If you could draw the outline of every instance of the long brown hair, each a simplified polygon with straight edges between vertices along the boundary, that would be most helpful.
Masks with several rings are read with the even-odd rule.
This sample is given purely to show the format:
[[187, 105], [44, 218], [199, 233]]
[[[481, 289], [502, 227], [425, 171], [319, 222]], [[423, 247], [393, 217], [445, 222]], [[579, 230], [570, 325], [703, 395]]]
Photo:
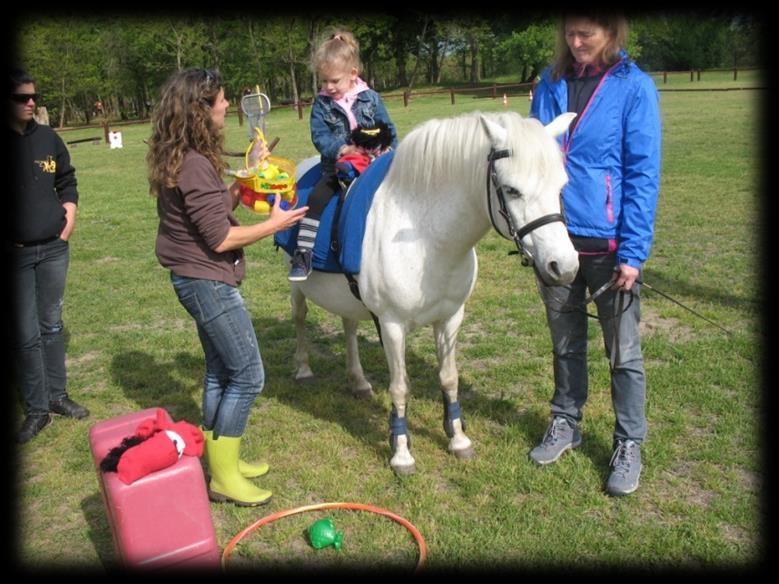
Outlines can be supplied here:
[[152, 112], [152, 135], [148, 142], [150, 147], [146, 157], [149, 171], [150, 194], [157, 196], [163, 188], [176, 188], [185, 153], [189, 150], [194, 150], [206, 157], [220, 175], [227, 166], [222, 159], [224, 137], [220, 129], [214, 127], [211, 117], [211, 110], [223, 84], [218, 72], [205, 69], [189, 69], [172, 74], [162, 87], [159, 101]]
[[611, 65], [618, 62], [620, 50], [625, 47], [628, 35], [628, 24], [624, 15], [613, 13], [605, 14], [601, 13], [567, 12], [560, 17], [558, 24], [558, 31], [555, 56], [551, 77], [555, 81], [569, 73], [575, 60], [566, 41], [566, 21], [570, 18], [584, 18], [593, 22], [602, 27], [609, 36], [609, 40], [603, 50], [602, 57], [606, 65]]

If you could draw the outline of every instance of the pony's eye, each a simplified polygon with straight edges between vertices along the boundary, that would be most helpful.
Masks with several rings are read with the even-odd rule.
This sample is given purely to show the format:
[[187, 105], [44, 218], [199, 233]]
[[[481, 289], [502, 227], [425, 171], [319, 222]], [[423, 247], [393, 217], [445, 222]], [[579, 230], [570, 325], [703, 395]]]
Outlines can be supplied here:
[[509, 186], [503, 186], [502, 188], [506, 195], [517, 198], [521, 197], [521, 192], [513, 187]]

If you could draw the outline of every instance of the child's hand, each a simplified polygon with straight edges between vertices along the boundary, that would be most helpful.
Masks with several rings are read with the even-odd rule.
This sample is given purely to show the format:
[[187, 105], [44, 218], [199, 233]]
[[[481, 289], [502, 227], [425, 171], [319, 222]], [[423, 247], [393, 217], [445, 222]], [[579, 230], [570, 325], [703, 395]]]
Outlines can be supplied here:
[[347, 144], [340, 152], [339, 157], [346, 155], [360, 153], [365, 153], [365, 150], [363, 148], [356, 146], [352, 144]]

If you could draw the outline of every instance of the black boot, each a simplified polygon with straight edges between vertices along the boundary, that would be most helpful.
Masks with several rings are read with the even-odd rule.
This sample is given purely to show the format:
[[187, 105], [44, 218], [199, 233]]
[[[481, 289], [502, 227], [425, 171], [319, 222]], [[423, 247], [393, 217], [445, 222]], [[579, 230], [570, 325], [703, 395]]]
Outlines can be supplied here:
[[72, 418], [81, 419], [90, 415], [88, 409], [78, 404], [66, 396], [63, 398], [49, 402], [49, 409], [51, 413]]
[[33, 414], [27, 415], [23, 423], [17, 438], [17, 442], [21, 444], [29, 441], [48, 425], [51, 423], [52, 419], [50, 414], [47, 413], [43, 414]]

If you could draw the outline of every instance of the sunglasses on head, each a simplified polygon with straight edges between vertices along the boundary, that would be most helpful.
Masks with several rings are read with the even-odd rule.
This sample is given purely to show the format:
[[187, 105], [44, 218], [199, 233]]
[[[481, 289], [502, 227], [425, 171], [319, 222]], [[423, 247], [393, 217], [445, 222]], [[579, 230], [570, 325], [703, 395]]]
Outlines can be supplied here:
[[201, 71], [204, 76], [207, 85], [209, 85], [213, 84], [216, 80], [216, 76], [214, 72], [208, 69], [202, 69]]
[[25, 104], [31, 99], [37, 102], [40, 94], [34, 93], [29, 94], [27, 93], [12, 93], [10, 96], [11, 99], [16, 102], [21, 104]]

